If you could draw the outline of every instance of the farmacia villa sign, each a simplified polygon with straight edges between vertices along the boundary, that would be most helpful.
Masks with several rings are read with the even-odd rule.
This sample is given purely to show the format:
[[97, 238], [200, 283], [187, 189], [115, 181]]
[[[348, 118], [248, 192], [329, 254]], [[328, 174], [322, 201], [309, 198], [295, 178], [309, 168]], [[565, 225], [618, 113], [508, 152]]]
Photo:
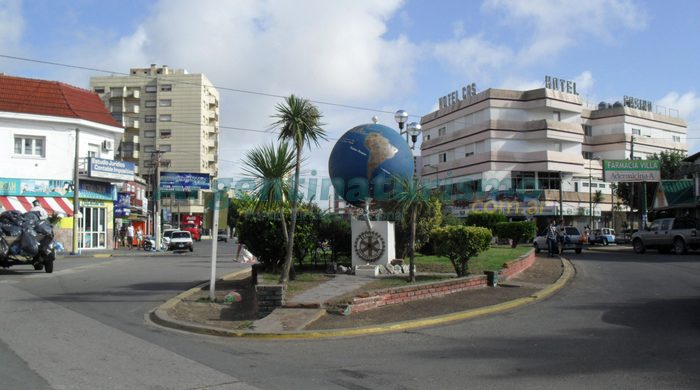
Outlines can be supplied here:
[[661, 180], [660, 175], [660, 160], [603, 160], [604, 180], [608, 182], [657, 182]]

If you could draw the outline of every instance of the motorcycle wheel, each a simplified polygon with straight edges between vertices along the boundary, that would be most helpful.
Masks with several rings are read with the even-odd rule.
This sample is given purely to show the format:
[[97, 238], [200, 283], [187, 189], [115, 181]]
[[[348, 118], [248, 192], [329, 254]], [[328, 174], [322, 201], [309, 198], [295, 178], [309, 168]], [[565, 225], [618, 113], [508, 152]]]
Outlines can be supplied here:
[[44, 269], [44, 265], [40, 263], [35, 263], [37, 264], [33, 264], [34, 269], [38, 271], [39, 271]]
[[53, 271], [54, 260], [52, 260], [46, 259], [44, 265], [44, 269], [46, 273], [52, 273]]

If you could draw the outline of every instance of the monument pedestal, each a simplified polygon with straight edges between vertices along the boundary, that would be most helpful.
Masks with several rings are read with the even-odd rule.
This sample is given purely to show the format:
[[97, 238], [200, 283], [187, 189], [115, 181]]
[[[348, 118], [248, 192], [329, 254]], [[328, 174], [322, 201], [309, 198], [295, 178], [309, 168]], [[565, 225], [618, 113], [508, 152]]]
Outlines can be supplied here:
[[352, 238], [352, 265], [355, 270], [356, 275], [375, 277], [379, 276], [379, 267], [390, 265], [390, 262], [395, 259], [395, 242], [394, 223], [389, 221], [371, 221], [372, 230], [369, 229], [366, 221], [359, 220], [355, 220], [351, 222]]

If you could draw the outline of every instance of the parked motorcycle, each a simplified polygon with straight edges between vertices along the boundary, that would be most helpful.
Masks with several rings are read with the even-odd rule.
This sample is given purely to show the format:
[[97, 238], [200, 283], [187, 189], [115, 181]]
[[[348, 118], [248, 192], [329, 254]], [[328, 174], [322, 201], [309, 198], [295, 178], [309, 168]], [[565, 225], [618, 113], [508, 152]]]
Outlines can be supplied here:
[[17, 210], [3, 212], [0, 216], [0, 267], [7, 268], [16, 265], [24, 265], [31, 264], [35, 270], [43, 270], [48, 273], [53, 273], [53, 264], [56, 258], [56, 254], [53, 228], [49, 222], [41, 219], [40, 213], [31, 211], [23, 214]]

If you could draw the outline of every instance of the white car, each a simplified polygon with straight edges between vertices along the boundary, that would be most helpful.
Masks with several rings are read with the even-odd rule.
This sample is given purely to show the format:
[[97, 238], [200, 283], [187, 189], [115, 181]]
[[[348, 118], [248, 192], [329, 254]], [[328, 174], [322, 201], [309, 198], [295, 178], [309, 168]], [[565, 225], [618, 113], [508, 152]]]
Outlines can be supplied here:
[[176, 231], [179, 231], [179, 229], [164, 229], [162, 233], [162, 241], [166, 247], [169, 245], [172, 233]]
[[[572, 226], [566, 226], [564, 229], [565, 234], [563, 238], [563, 250], [573, 250], [577, 253], [581, 253], [582, 249], [581, 235], [578, 229]], [[548, 250], [546, 237], [547, 229], [545, 229], [534, 239], [533, 246], [537, 254], [538, 252]]]
[[186, 231], [174, 231], [171, 233], [171, 237], [168, 244], [168, 250], [178, 251], [182, 251], [189, 250], [191, 253], [193, 250], [193, 241], [190, 233]]

